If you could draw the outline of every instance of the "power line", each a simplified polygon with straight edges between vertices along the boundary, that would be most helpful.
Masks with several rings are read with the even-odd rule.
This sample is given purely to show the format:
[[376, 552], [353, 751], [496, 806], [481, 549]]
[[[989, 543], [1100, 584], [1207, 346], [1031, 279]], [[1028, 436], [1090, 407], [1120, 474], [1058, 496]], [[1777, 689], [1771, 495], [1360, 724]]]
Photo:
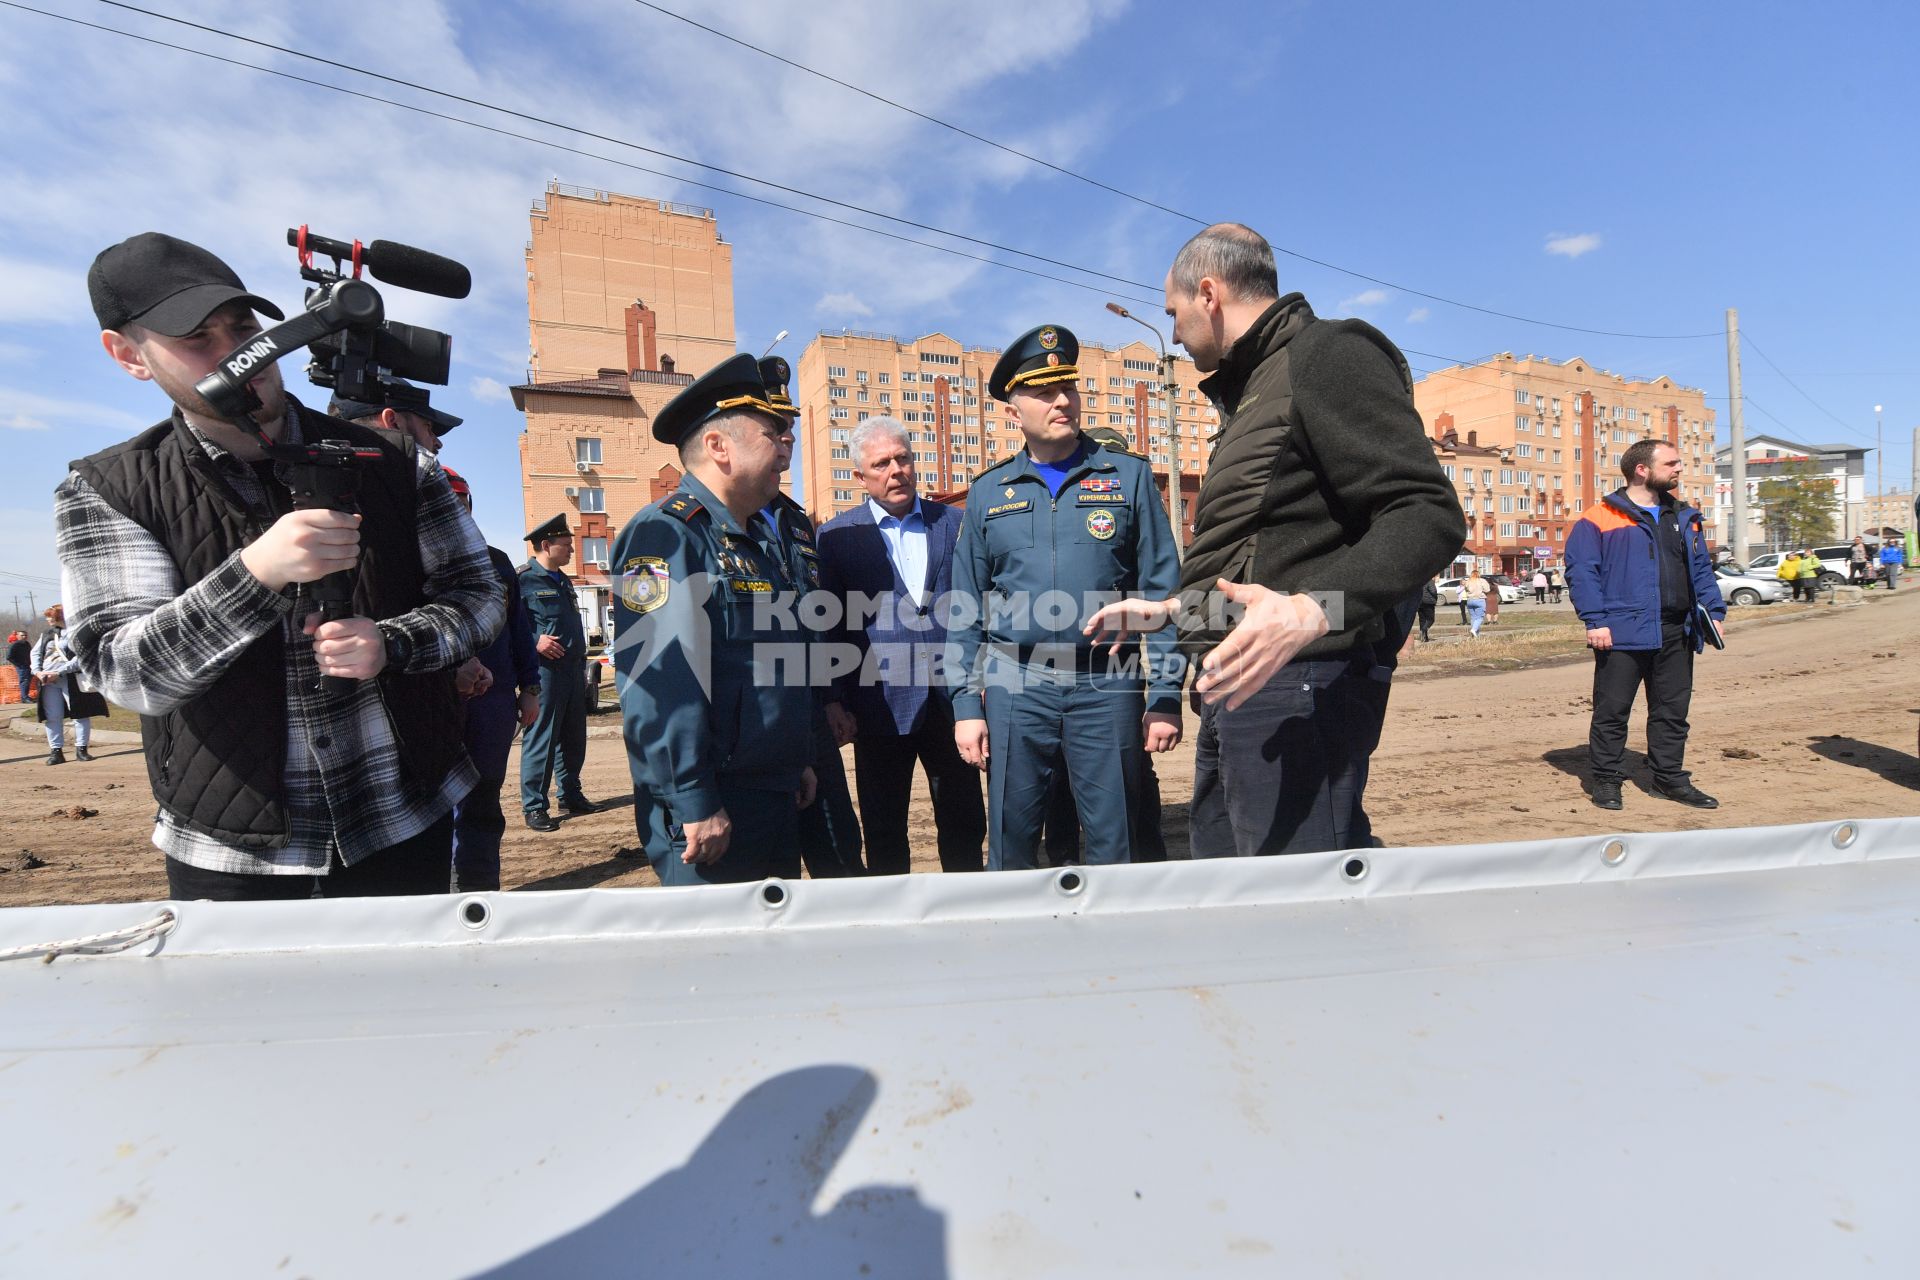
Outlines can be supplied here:
[[257, 72], [447, 122], [685, 184], [694, 187], [897, 241], [1081, 289], [1105, 297], [1119, 297], [1145, 305], [1160, 306], [1161, 299], [1132, 295], [869, 226], [650, 167], [395, 100], [206, 51], [39, 9], [11, 0], [0, 0], [2, 6], [56, 19], [82, 27]]
[[1741, 334], [1742, 344], [1756, 353], [1797, 392], [1818, 410], [1845, 430], [1858, 436], [1862, 439], [1866, 439], [1864, 433], [1851, 426], [1818, 402], [1760, 348], [1753, 342], [1749, 331], [1742, 329]]
[[[1217, 221], [1174, 209], [956, 125], [702, 23], [648, 0], [633, 0], [640, 5], [787, 66], [1032, 163], [1203, 227]], [[1652, 340], [1690, 340], [1724, 336], [1724, 329], [1692, 334], [1631, 334], [1562, 324], [1499, 311], [1414, 288], [1342, 266], [1271, 242], [1274, 251], [1337, 273], [1436, 302], [1516, 322], [1572, 332], [1627, 339]]]
[[[96, 0], [105, 5], [424, 93], [653, 155], [682, 164], [865, 215], [1152, 292], [1157, 286], [1148, 282], [1133, 280], [930, 224], [912, 220], [624, 139], [527, 113], [281, 45], [116, 0]], [[56, 17], [63, 17], [7, 0], [0, 0], [12, 7]], [[138, 39], [148, 38], [111, 28], [97, 28]]]
[[753, 52], [877, 102], [990, 147], [1123, 198], [1202, 226], [1210, 225], [1206, 220], [1114, 186], [1095, 178], [1002, 143], [791, 59], [647, 0], [633, 0], [639, 5]]

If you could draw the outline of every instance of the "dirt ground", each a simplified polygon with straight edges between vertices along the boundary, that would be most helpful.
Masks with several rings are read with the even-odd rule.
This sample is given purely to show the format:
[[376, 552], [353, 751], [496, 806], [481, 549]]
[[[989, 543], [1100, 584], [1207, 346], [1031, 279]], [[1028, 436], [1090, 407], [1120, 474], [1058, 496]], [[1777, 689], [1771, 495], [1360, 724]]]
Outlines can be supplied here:
[[[1768, 620], [1770, 606], [1734, 612], [1726, 652], [1709, 652], [1698, 661], [1688, 762], [1698, 785], [1722, 800], [1718, 811], [1701, 813], [1655, 797], [1646, 788], [1639, 713], [1629, 740], [1636, 773], [1622, 814], [1593, 809], [1583, 793], [1591, 668], [1585, 657], [1510, 671], [1460, 673], [1415, 660], [1396, 683], [1383, 744], [1374, 759], [1368, 804], [1376, 832], [1391, 845], [1445, 844], [1612, 832], [1731, 827], [1912, 814], [1920, 807], [1920, 761], [1914, 754], [1920, 695], [1904, 668], [1919, 658], [1920, 589]], [[152, 806], [137, 741], [96, 742], [96, 762], [49, 768], [34, 725], [22, 722], [0, 738], [0, 905], [153, 900], [166, 895], [161, 855], [150, 845]], [[615, 712], [594, 716], [585, 775], [587, 793], [610, 807], [544, 835], [521, 826], [510, 784], [502, 881], [513, 890], [656, 884], [635, 846], [628, 775]], [[1194, 759], [1190, 740], [1158, 761], [1169, 846], [1183, 852]], [[935, 872], [930, 807], [922, 785], [914, 808], [915, 871]], [[1437, 646], [1475, 643], [1443, 632]]]

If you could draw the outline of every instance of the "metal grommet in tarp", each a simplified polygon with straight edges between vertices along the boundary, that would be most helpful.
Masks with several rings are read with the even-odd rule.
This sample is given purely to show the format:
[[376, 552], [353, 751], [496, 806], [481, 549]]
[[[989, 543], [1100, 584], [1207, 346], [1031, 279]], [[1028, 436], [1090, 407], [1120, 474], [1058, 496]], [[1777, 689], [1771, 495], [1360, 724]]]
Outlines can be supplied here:
[[790, 892], [783, 882], [777, 879], [770, 879], [761, 885], [756, 896], [758, 901], [763, 908], [769, 911], [783, 910], [791, 899]]
[[1059, 871], [1053, 878], [1053, 886], [1061, 895], [1071, 897], [1084, 892], [1086, 885], [1086, 874], [1081, 868], [1069, 867]]
[[1341, 866], [1341, 872], [1348, 881], [1357, 883], [1364, 879], [1369, 871], [1369, 863], [1365, 858], [1358, 856], [1352, 856], [1344, 860]]
[[1850, 847], [1856, 842], [1859, 832], [1858, 826], [1852, 822], [1843, 822], [1834, 828], [1830, 838], [1833, 845], [1836, 849], [1846, 849]]
[[1601, 858], [1608, 866], [1617, 866], [1624, 862], [1627, 855], [1627, 843], [1618, 837], [1607, 841], [1601, 849]]
[[469, 897], [462, 901], [458, 908], [458, 917], [463, 925], [470, 930], [478, 931], [487, 927], [491, 919], [491, 907], [486, 899], [478, 897]]

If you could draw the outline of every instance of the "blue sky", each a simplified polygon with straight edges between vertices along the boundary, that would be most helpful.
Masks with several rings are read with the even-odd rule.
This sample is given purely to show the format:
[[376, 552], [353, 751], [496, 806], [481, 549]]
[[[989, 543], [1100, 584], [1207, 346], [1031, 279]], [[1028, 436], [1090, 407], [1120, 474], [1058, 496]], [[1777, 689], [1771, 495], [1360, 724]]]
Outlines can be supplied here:
[[[1249, 221], [1279, 247], [1396, 283], [1386, 287], [1282, 255], [1281, 287], [1303, 289], [1321, 313], [1364, 315], [1413, 352], [1474, 359], [1502, 350], [1587, 359], [1625, 374], [1668, 374], [1713, 396], [1725, 437], [1724, 308], [1821, 408], [1748, 351], [1748, 430], [1871, 446], [1876, 402], [1885, 405], [1887, 487], [1906, 487], [1920, 405], [1920, 351], [1915, 351], [1916, 76], [1920, 24], [1911, 5], [1358, 5], [1328, 0], [1179, 7], [1114, 0], [965, 4], [662, 0], [690, 17], [1186, 214]], [[594, 159], [497, 136], [10, 9], [0, 12], [0, 407], [11, 480], [0, 503], [0, 603], [55, 576], [49, 496], [71, 459], [112, 443], [164, 416], [159, 395], [108, 364], [86, 305], [84, 271], [98, 249], [138, 230], [163, 229], [215, 248], [257, 289], [292, 309], [300, 290], [284, 228], [415, 243], [469, 263], [476, 291], [459, 304], [388, 290], [389, 315], [456, 333], [454, 377], [435, 402], [466, 417], [444, 456], [473, 480], [488, 540], [518, 554], [517, 416], [503, 390], [524, 373], [526, 212], [549, 179], [713, 206], [734, 249], [740, 342], [756, 349], [785, 327], [790, 359], [814, 330], [846, 326], [995, 344], [1044, 319], [1117, 344], [1139, 331], [1100, 310], [1106, 295], [829, 225]], [[1066, 178], [809, 77], [625, 0], [287, 5], [153, 0], [153, 9], [1154, 285], [1194, 224]], [[541, 136], [603, 156], [700, 178], [686, 167], [82, 0], [34, 0], [40, 7]], [[1561, 332], [1416, 297], [1409, 288], [1533, 318], [1627, 334], [1716, 334], [1678, 342]]]

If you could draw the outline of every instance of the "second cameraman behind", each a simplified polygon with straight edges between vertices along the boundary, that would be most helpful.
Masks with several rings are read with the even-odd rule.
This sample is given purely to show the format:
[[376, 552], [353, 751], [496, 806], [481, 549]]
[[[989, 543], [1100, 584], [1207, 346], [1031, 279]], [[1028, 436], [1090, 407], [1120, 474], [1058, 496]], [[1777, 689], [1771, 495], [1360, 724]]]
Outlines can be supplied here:
[[[171, 417], [126, 442], [77, 461], [55, 494], [55, 520], [74, 650], [90, 680], [111, 700], [141, 713], [147, 768], [159, 808], [153, 839], [165, 854], [171, 897], [247, 900], [447, 891], [452, 806], [474, 783], [451, 672], [501, 627], [505, 603], [476, 528], [429, 453], [410, 458], [374, 433], [312, 412], [286, 394], [277, 365], [268, 362], [252, 380], [255, 435], [222, 418], [194, 388], [226, 354], [261, 331], [254, 312], [281, 315], [209, 251], [169, 236], [145, 232], [101, 253], [88, 274], [104, 350], [130, 377], [156, 383], [174, 404]], [[337, 440], [376, 453], [358, 476], [359, 513], [291, 509], [289, 490], [264, 456], [260, 435], [282, 446]], [[321, 624], [302, 585], [357, 566], [352, 616]], [[325, 688], [323, 674], [359, 681], [340, 694]]]

